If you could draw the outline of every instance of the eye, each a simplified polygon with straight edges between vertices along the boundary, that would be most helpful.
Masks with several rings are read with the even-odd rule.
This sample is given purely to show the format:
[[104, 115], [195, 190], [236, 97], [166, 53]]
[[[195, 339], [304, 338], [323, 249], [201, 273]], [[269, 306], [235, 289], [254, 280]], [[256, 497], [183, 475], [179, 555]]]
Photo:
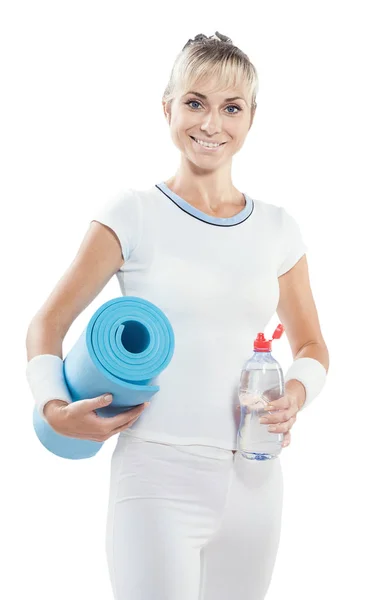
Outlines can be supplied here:
[[[237, 109], [237, 112], [229, 112], [229, 114], [238, 114], [236, 113], [242, 110], [241, 107], [240, 107], [236, 105], [228, 105], [226, 108], [232, 107]], [[200, 105], [200, 102], [196, 100], [190, 100], [184, 103], [187, 105], [193, 104], [195, 103]]]

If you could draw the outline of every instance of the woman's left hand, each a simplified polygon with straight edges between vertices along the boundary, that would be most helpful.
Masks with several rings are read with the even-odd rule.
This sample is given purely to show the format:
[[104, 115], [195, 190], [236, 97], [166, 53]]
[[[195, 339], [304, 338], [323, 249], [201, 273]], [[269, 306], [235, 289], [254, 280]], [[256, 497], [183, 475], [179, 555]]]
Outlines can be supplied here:
[[273, 414], [267, 414], [259, 419], [259, 423], [265, 423], [274, 428], [273, 430], [269, 429], [270, 433], [283, 433], [284, 437], [282, 443], [282, 447], [288, 446], [290, 444], [291, 438], [290, 430], [296, 420], [296, 415], [301, 407], [299, 398], [290, 392], [286, 392], [284, 396], [276, 400], [272, 400], [270, 404], [266, 405], [263, 409], [265, 412], [269, 411]]

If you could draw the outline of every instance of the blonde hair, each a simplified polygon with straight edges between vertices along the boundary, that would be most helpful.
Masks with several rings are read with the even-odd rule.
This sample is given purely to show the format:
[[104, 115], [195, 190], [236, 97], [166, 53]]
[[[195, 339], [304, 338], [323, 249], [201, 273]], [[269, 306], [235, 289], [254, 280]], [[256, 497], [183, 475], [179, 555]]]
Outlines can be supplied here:
[[233, 44], [231, 39], [216, 31], [215, 35], [208, 37], [203, 34], [197, 34], [194, 40], [190, 39], [177, 56], [171, 72], [170, 78], [164, 92], [162, 100], [170, 103], [180, 91], [187, 91], [193, 89], [193, 84], [215, 78], [218, 83], [218, 88], [238, 87], [242, 83], [248, 87], [251, 110], [255, 109], [258, 90], [258, 77], [256, 69], [246, 54]]

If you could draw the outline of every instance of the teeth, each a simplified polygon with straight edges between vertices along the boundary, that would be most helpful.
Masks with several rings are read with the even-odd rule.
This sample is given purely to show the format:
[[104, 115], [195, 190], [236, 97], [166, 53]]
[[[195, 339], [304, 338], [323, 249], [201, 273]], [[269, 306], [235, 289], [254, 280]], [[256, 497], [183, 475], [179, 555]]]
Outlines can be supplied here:
[[202, 140], [198, 140], [197, 138], [194, 138], [196, 142], [203, 146], [212, 148], [220, 146], [221, 144], [203, 142]]

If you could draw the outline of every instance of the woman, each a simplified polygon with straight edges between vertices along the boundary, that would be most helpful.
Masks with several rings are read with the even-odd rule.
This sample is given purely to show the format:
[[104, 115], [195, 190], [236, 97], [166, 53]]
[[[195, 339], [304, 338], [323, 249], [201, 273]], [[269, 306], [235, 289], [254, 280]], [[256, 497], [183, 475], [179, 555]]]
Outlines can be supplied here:
[[267, 422], [284, 435], [283, 447], [288, 444], [297, 412], [318, 395], [324, 383], [329, 361], [308, 279], [306, 248], [296, 222], [283, 208], [253, 199], [235, 188], [231, 179], [232, 156], [241, 148], [254, 119], [258, 83], [256, 71], [246, 55], [218, 32], [209, 39], [202, 34], [189, 41], [177, 58], [162, 102], [172, 138], [182, 155], [176, 175], [145, 190], [130, 190], [104, 205], [94, 218], [72, 266], [31, 323], [28, 332], [28, 368], [43, 364], [45, 377], [62, 377], [62, 341], [73, 321], [116, 273], [122, 294], [144, 297], [166, 313], [174, 329], [176, 344], [173, 360], [158, 379], [160, 390], [145, 411], [143, 406], [109, 419], [100, 419], [93, 410], [105, 403], [103, 397], [73, 402], [52, 392], [51, 399], [39, 405], [41, 413], [56, 431], [85, 439], [105, 440], [121, 431], [112, 457], [106, 543], [111, 582], [116, 600], [263, 600], [269, 587], [280, 538], [283, 484], [280, 460], [248, 461], [235, 451], [239, 417], [237, 391], [240, 371], [257, 333], [263, 330], [276, 309], [285, 328], [295, 360], [286, 375], [285, 396], [276, 401]]

